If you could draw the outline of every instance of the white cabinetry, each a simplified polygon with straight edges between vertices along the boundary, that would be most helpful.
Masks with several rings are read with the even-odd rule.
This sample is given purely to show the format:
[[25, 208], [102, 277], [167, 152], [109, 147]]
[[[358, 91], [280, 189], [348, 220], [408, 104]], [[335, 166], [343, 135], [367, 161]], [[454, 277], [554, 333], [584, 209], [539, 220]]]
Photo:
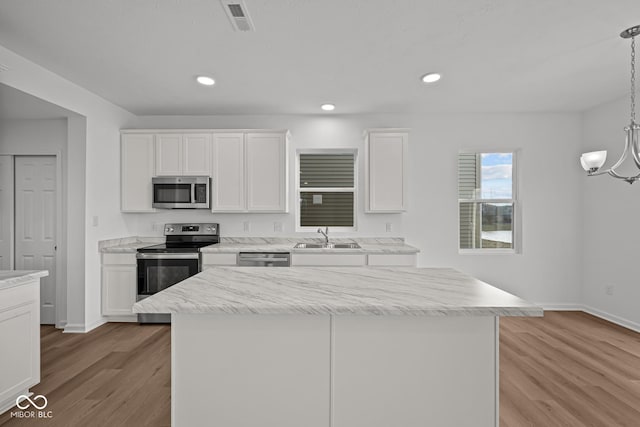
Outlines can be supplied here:
[[213, 173], [212, 210], [219, 212], [240, 212], [246, 210], [245, 184], [245, 154], [244, 133], [222, 133], [213, 135]]
[[237, 265], [237, 253], [202, 253], [202, 270], [204, 270], [218, 266], [233, 266]]
[[174, 176], [178, 175], [201, 176], [209, 176], [211, 172], [210, 164], [211, 154], [211, 134], [194, 134], [157, 134], [156, 139], [155, 150], [156, 176]]
[[239, 132], [237, 133], [215, 133], [213, 137], [213, 187], [212, 212], [288, 212], [287, 174], [288, 170], [286, 132]]
[[14, 406], [19, 395], [28, 393], [30, 387], [40, 382], [40, 310], [39, 305], [40, 282], [37, 277], [28, 283], [0, 290], [0, 340], [2, 347], [0, 351], [0, 413]]
[[127, 316], [124, 318], [118, 318], [119, 321], [126, 320], [135, 321], [135, 316], [132, 312], [132, 306], [136, 301], [137, 277], [137, 273], [135, 253], [125, 253], [121, 254], [109, 253], [102, 253], [102, 316]]
[[152, 207], [152, 186], [151, 179], [154, 175], [154, 134], [123, 134], [121, 138], [121, 210], [124, 212], [151, 212], [155, 211]]
[[362, 266], [366, 265], [366, 254], [362, 253], [339, 254], [339, 253], [332, 254], [316, 253], [312, 254], [308, 253], [293, 253], [291, 259], [291, 265], [294, 266]]
[[408, 266], [415, 267], [417, 264], [417, 254], [412, 253], [410, 254], [369, 254], [368, 256], [367, 265], [372, 266]]
[[393, 130], [373, 130], [368, 132], [366, 141], [365, 180], [366, 187], [365, 192], [365, 204], [366, 212], [372, 213], [379, 212], [383, 213], [402, 212], [406, 210], [407, 192], [408, 132]]

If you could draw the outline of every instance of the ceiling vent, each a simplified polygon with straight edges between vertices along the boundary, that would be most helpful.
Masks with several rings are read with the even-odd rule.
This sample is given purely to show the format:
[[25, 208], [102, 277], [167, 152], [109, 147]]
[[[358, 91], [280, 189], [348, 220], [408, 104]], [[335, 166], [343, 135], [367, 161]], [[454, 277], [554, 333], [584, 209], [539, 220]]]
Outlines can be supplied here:
[[224, 9], [235, 31], [248, 32], [256, 31], [249, 15], [244, 1], [234, 0], [221, 0]]
[[9, 70], [9, 67], [5, 65], [1, 64], [0, 65], [0, 72], [4, 72]]

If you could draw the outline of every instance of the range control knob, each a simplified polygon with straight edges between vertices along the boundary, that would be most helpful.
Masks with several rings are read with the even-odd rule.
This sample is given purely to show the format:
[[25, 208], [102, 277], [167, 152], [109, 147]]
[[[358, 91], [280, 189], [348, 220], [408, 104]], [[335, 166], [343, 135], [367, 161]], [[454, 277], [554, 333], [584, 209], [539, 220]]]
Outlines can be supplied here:
[[174, 228], [173, 227], [169, 227], [165, 230], [168, 232], [173, 232], [174, 230]]

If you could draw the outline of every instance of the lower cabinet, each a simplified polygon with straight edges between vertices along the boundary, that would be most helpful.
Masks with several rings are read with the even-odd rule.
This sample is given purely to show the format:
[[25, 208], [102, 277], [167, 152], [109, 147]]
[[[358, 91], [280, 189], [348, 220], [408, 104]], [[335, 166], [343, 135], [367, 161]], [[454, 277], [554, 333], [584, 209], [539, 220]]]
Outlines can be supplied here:
[[202, 253], [202, 271], [218, 266], [237, 266], [237, 253]]
[[412, 253], [410, 254], [368, 254], [368, 260], [367, 265], [372, 266], [396, 266], [415, 267], [417, 264], [417, 254]]
[[32, 282], [21, 285], [0, 290], [0, 356], [0, 414], [16, 405], [16, 398], [22, 394], [29, 394], [28, 389], [40, 382], [40, 310], [39, 306], [40, 284], [39, 278], [35, 278]]
[[362, 266], [366, 265], [366, 259], [367, 255], [363, 253], [337, 254], [320, 254], [316, 253], [312, 254], [308, 253], [293, 253], [291, 257], [291, 265], [294, 266]]
[[137, 271], [135, 253], [118, 254], [106, 253], [102, 253], [102, 316], [127, 316], [127, 318], [118, 318], [118, 321], [128, 320], [135, 321], [136, 317], [132, 312], [132, 306], [136, 302], [137, 276]]
[[380, 254], [350, 253], [346, 254], [334, 253], [293, 253], [291, 266], [388, 266], [396, 266], [400, 267], [404, 266], [408, 267], [417, 265], [417, 256], [415, 253], [411, 254]]

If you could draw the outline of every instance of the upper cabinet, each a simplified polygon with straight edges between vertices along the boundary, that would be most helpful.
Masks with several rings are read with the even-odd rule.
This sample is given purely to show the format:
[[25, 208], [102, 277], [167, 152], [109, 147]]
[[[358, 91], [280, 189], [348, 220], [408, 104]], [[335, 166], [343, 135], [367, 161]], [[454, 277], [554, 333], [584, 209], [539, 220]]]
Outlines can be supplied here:
[[199, 176], [211, 176], [211, 134], [206, 133], [198, 134], [179, 134], [157, 134], [155, 142], [155, 170], [156, 176], [178, 176], [182, 175]]
[[121, 210], [124, 212], [153, 212], [156, 210], [152, 208], [152, 185], [151, 180], [154, 175], [154, 134], [122, 134], [121, 139]]
[[369, 213], [387, 213], [402, 212], [406, 210], [407, 192], [408, 132], [404, 130], [383, 130], [371, 130], [367, 132], [365, 144], [365, 210]]
[[212, 212], [288, 212], [287, 174], [288, 170], [287, 151], [287, 133], [280, 132], [249, 132], [215, 133], [213, 137], [213, 183]]

